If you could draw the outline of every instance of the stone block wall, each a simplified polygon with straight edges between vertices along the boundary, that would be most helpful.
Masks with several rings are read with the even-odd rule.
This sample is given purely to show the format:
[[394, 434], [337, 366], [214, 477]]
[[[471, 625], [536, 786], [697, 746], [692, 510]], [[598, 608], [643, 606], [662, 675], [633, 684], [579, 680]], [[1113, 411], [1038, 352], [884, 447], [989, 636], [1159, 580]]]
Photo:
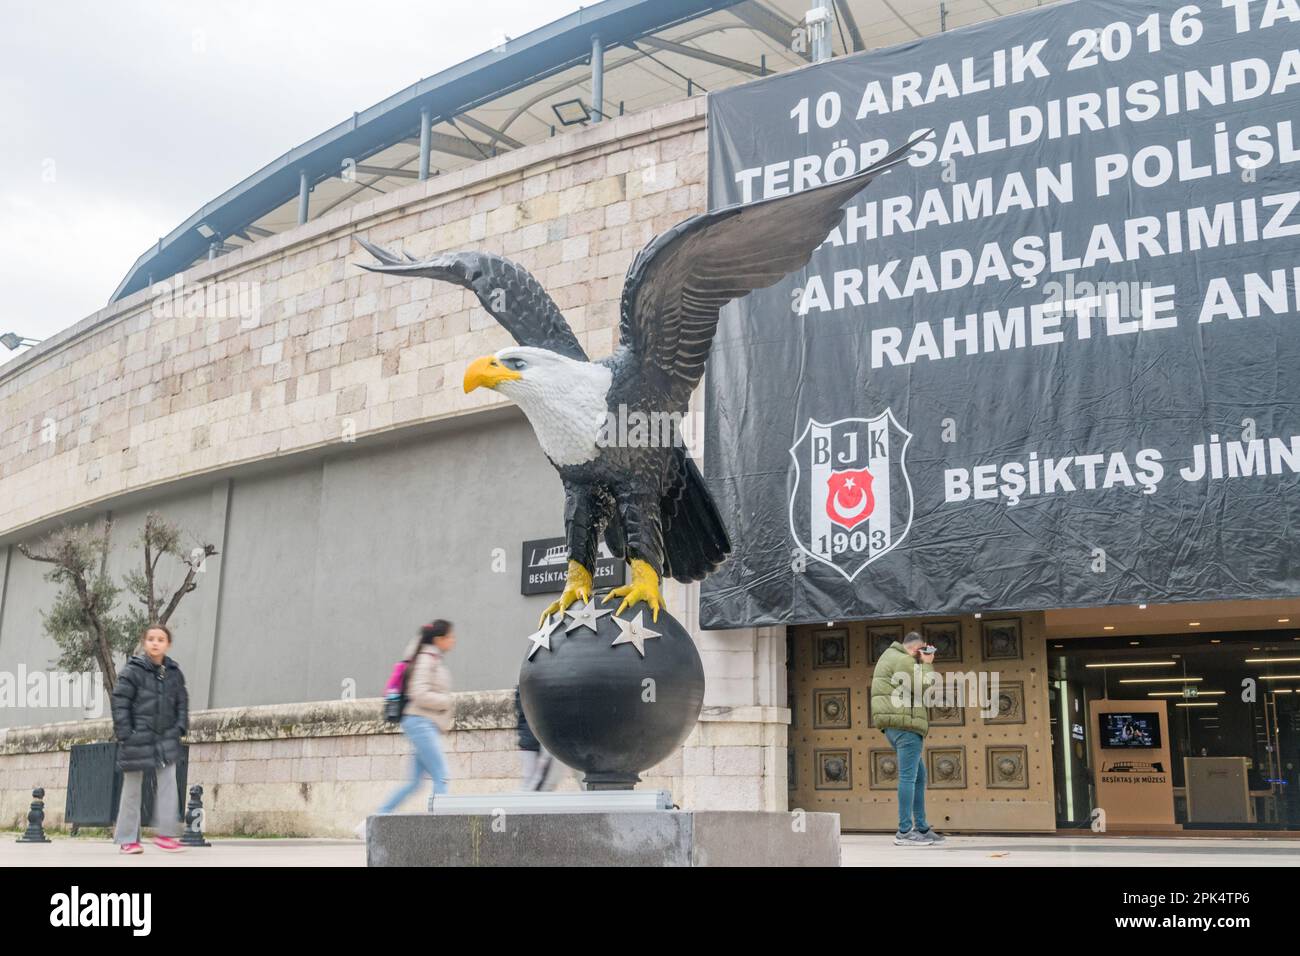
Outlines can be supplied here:
[[[199, 711], [193, 715], [189, 739], [189, 783], [203, 785], [208, 834], [343, 838], [410, 774], [410, 748], [403, 734], [380, 719], [380, 700], [360, 700]], [[785, 809], [785, 716], [771, 707], [708, 707], [680, 751], [643, 775], [642, 789], [667, 789], [684, 809]], [[111, 739], [111, 722], [97, 719], [0, 731], [0, 828], [23, 826], [34, 786], [46, 788], [47, 827], [64, 828], [70, 746]], [[454, 793], [486, 793], [518, 790], [522, 769], [511, 690], [457, 694], [455, 724], [445, 741]], [[400, 810], [423, 810], [430, 789], [427, 779]], [[579, 776], [565, 767], [555, 789], [578, 790]]]

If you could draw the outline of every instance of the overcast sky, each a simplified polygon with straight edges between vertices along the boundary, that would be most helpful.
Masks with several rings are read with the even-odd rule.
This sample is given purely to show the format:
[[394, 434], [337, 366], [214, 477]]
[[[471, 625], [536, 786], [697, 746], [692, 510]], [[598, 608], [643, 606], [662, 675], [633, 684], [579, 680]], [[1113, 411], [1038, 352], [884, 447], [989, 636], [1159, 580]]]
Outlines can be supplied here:
[[[311, 0], [168, 2], [161, 0], [0, 0], [0, 328], [36, 338], [46, 337], [102, 308], [138, 255], [212, 198], [294, 146], [416, 81], [491, 48], [506, 34], [514, 38], [578, 9], [577, 0], [476, 0], [472, 4], [435, 0]], [[11, 355], [0, 348], [0, 364]]]

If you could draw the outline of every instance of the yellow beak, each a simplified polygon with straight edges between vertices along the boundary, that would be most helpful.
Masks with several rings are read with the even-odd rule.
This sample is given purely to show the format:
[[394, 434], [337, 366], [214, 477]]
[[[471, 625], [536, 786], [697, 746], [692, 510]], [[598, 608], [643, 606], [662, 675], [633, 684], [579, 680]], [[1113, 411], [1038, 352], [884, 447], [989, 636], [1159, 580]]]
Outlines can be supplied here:
[[487, 355], [476, 359], [471, 362], [466, 370], [463, 382], [464, 392], [468, 393], [479, 387], [495, 388], [504, 381], [521, 379], [522, 375], [518, 372], [507, 368], [503, 365], [492, 355]]

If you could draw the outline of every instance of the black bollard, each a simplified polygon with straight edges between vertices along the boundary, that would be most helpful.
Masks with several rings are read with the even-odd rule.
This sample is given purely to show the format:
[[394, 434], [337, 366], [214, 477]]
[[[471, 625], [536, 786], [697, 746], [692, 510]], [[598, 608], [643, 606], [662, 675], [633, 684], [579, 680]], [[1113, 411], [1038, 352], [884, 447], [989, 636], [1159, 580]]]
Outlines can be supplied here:
[[28, 825], [26, 830], [16, 843], [52, 843], [43, 830], [44, 812], [44, 799], [45, 792], [43, 788], [37, 787], [32, 792], [33, 797], [28, 816]]
[[186, 828], [180, 840], [181, 844], [188, 847], [208, 847], [212, 844], [203, 837], [203, 826], [204, 810], [202, 804], [203, 787], [197, 784], [189, 787], [189, 800], [185, 816]]

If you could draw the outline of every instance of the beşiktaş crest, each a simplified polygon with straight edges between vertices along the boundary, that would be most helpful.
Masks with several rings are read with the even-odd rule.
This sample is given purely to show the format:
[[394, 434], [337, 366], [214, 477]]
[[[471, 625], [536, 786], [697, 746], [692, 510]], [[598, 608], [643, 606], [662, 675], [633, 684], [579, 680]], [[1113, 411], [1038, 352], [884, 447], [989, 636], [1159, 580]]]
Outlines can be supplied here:
[[791, 532], [799, 548], [815, 559], [833, 567], [851, 582], [870, 563], [888, 553], [906, 537], [912, 521], [913, 501], [911, 484], [906, 469], [905, 452], [913, 434], [902, 428], [889, 408], [872, 418], [848, 418], [824, 424], [811, 418], [789, 452], [793, 460], [793, 476], [789, 510]]

